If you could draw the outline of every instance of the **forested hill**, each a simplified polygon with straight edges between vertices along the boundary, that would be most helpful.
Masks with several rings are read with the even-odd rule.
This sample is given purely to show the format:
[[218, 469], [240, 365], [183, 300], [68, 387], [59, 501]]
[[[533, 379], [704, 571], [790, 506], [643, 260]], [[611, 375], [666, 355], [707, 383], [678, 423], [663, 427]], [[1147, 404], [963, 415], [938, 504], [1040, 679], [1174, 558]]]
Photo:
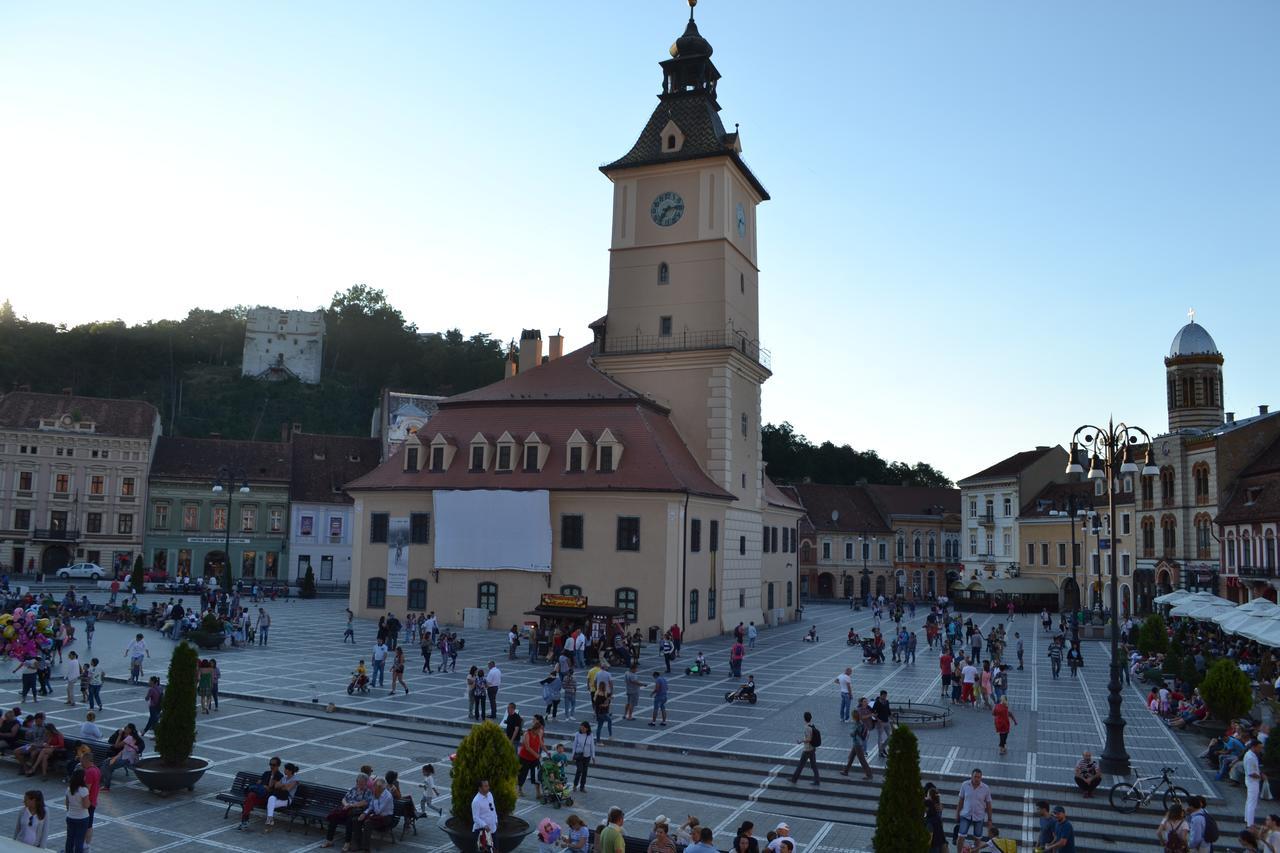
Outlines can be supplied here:
[[778, 483], [814, 482], [831, 484], [854, 485], [865, 482], [870, 484], [950, 487], [954, 483], [944, 474], [925, 462], [908, 463], [886, 461], [875, 450], [855, 450], [847, 444], [838, 446], [829, 441], [814, 446], [804, 435], [796, 433], [791, 423], [785, 422], [780, 425], [766, 424], [762, 431], [763, 454], [768, 476]]
[[89, 324], [70, 328], [19, 318], [7, 300], [0, 309], [0, 391], [28, 385], [31, 391], [59, 393], [68, 388], [81, 395], [149, 400], [161, 412], [164, 434], [199, 437], [217, 433], [224, 437], [265, 440], [278, 439], [281, 423], [300, 423], [307, 432], [367, 435], [380, 390], [385, 387], [446, 396], [497, 381], [503, 374], [505, 344], [483, 333], [466, 337], [458, 330], [422, 334], [375, 289], [359, 284], [335, 295], [325, 312], [326, 330], [322, 383], [310, 386], [295, 381], [265, 382], [240, 377], [246, 306], [220, 311], [192, 310], [185, 319], [155, 321], [129, 327], [120, 321]]

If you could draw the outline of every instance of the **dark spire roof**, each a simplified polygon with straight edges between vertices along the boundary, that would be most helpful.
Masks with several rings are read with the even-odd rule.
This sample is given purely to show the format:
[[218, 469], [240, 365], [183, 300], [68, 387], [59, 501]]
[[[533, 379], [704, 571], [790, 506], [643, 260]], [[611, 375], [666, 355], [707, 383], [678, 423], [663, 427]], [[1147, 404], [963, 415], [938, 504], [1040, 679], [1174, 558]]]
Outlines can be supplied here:
[[[770, 195], [740, 156], [739, 132], [726, 132], [720, 118], [716, 90], [720, 74], [711, 60], [713, 47], [699, 32], [692, 14], [684, 32], [670, 48], [671, 58], [660, 63], [664, 73], [663, 90], [658, 96], [660, 101], [632, 148], [620, 158], [601, 167], [603, 173], [633, 167], [721, 156], [729, 157], [765, 201]], [[682, 142], [674, 149], [664, 143], [663, 129], [673, 122], [682, 136]]]

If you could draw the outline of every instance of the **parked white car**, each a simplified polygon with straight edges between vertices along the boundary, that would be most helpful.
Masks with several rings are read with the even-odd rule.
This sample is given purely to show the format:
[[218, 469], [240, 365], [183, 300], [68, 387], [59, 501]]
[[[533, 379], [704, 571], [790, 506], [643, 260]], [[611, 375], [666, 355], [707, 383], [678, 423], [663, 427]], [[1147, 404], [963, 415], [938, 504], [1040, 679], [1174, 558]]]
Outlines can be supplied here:
[[102, 567], [94, 563], [76, 563], [57, 570], [56, 574], [59, 579], [86, 578], [97, 581], [106, 574]]

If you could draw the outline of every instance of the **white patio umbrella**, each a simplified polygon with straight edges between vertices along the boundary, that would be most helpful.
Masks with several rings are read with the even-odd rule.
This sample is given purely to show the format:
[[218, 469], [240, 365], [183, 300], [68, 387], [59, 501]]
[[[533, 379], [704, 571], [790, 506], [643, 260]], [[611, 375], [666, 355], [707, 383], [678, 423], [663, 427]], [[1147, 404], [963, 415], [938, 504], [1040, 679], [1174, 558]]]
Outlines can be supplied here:
[[1239, 629], [1253, 623], [1257, 620], [1264, 620], [1280, 612], [1280, 607], [1265, 599], [1258, 598], [1230, 610], [1225, 610], [1212, 616], [1212, 620], [1217, 623], [1224, 632], [1237, 634]]
[[1164, 605], [1173, 606], [1196, 594], [1185, 590], [1175, 590], [1158, 596], [1154, 600], [1155, 603]]
[[1171, 610], [1171, 615], [1186, 617], [1202, 621], [1209, 619], [1214, 615], [1223, 611], [1234, 609], [1237, 605], [1233, 602], [1209, 593], [1197, 593], [1190, 598], [1184, 600]]
[[1280, 613], [1276, 616], [1257, 620], [1253, 623], [1241, 628], [1237, 633], [1241, 636], [1272, 648], [1280, 648]]

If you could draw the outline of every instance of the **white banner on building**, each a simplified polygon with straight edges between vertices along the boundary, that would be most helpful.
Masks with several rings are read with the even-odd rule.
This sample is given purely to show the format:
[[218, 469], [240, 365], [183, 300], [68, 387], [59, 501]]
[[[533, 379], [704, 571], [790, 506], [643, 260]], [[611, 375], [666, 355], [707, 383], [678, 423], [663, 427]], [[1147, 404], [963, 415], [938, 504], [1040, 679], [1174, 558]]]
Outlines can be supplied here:
[[389, 518], [388, 540], [387, 596], [407, 596], [410, 520], [404, 517], [398, 518]]
[[435, 567], [441, 569], [513, 570], [547, 572], [551, 569], [552, 534], [549, 507], [549, 492], [545, 490], [520, 491], [508, 490], [436, 490], [433, 494], [435, 517]]

